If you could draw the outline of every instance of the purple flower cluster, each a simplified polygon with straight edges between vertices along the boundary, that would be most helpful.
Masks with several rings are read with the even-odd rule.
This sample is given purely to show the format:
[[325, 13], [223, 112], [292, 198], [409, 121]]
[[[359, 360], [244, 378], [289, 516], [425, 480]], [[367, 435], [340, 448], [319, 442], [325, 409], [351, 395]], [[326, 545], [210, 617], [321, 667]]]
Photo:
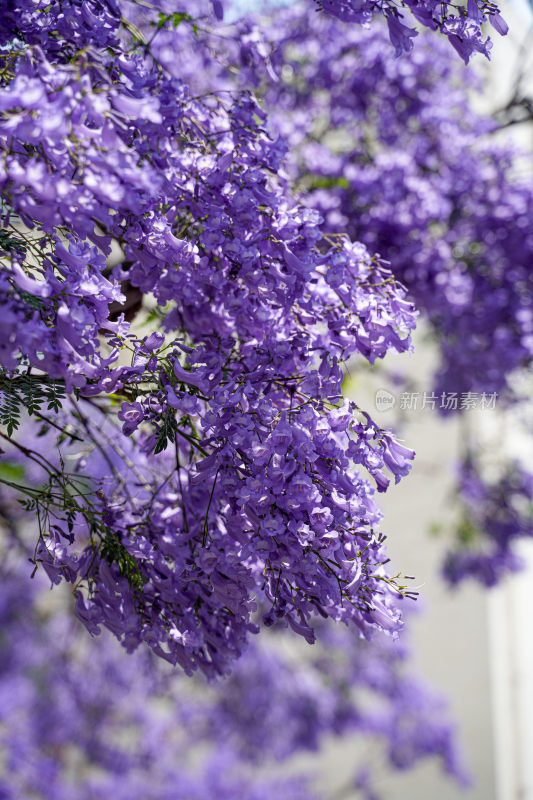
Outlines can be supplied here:
[[[27, 3], [5, 39], [0, 129], [3, 248], [2, 294], [8, 328], [2, 362], [5, 406], [17, 399], [17, 383], [61, 379], [68, 396], [55, 420], [43, 419], [84, 444], [69, 451], [68, 467], [37, 445], [12, 445], [45, 468], [47, 491], [25, 489], [41, 526], [37, 555], [55, 584], [63, 579], [76, 584], [77, 614], [93, 634], [106, 625], [131, 652], [141, 641], [189, 674], [199, 667], [208, 675], [226, 672], [257, 627], [258, 602], [267, 604], [261, 615], [265, 626], [279, 620], [312, 643], [317, 616], [353, 624], [365, 636], [379, 628], [393, 633], [402, 625], [396, 603], [401, 588], [389, 574], [373, 493], [407, 474], [414, 454], [352, 403], [342, 402], [343, 364], [356, 353], [372, 363], [390, 350], [407, 351], [416, 315], [402, 287], [364, 245], [321, 234], [319, 213], [295, 204], [283, 168], [285, 144], [268, 136], [263, 111], [249, 90], [195, 92], [185, 83], [179, 59], [168, 60], [187, 38], [191, 53], [199, 29], [187, 15], [90, 1], [42, 7]], [[109, 259], [119, 248], [118, 266]]]
[[[227, 415], [224, 420], [230, 435], [219, 434], [216, 450], [187, 469], [184, 465], [196, 449], [183, 450], [179, 436], [194, 442], [184, 426], [177, 429], [178, 451], [140, 458], [132, 442], [124, 452], [123, 433], [104, 419], [84, 419], [88, 435], [97, 447], [79, 465], [85, 476], [92, 475], [100, 487], [89, 516], [77, 513], [70, 536], [60, 524], [43, 537], [37, 555], [54, 583], [64, 579], [88, 587], [85, 598], [77, 590], [76, 614], [93, 634], [102, 624], [112, 630], [130, 652], [143, 640], [160, 656], [180, 666], [189, 674], [198, 667], [208, 675], [225, 672], [244, 647], [249, 632], [257, 632], [257, 600], [262, 599], [264, 625], [282, 622], [312, 643], [315, 637], [311, 621], [317, 614], [355, 625], [367, 637], [375, 627], [394, 632], [401, 624], [395, 600], [398, 589], [386, 572], [382, 536], [370, 532], [380, 519], [369, 482], [347, 468], [349, 461], [364, 465], [383, 490], [387, 481], [383, 467], [399, 476], [407, 471], [412, 453], [385, 432], [370, 428], [367, 418], [357, 424], [349, 404], [316, 417], [302, 409], [294, 419], [282, 416], [254, 443], [247, 445], [237, 424]], [[307, 472], [296, 464], [306, 457], [312, 466]], [[235, 447], [242, 458], [235, 477]], [[330, 471], [321, 466], [334, 458], [336, 467]]]
[[481, 25], [488, 20], [494, 29], [501, 35], [506, 35], [508, 27], [495, 4], [484, 0], [468, 0], [466, 7], [448, 1], [430, 0], [403, 0], [400, 4], [385, 0], [385, 2], [374, 0], [315, 0], [319, 8], [343, 21], [368, 24], [376, 14], [384, 15], [387, 22], [389, 37], [398, 55], [410, 52], [413, 47], [413, 40], [418, 34], [417, 30], [405, 22], [417, 23], [445, 35], [466, 64], [476, 51], [489, 57], [492, 44], [490, 38], [484, 38]]
[[[32, 241], [26, 234], [21, 234], [20, 250], [10, 250], [10, 270], [3, 270], [0, 276], [0, 300], [4, 311], [0, 324], [0, 363], [5, 370], [15, 373], [20, 364], [22, 356], [30, 367], [45, 371], [50, 378], [64, 380], [67, 390], [85, 385], [86, 381], [107, 373], [109, 365], [115, 361], [118, 352], [115, 348], [106, 356], [99, 345], [99, 332], [106, 343], [120, 331], [120, 323], [109, 320], [109, 310], [112, 303], [123, 300], [118, 283], [110, 282], [102, 273], [105, 267], [105, 259], [96, 247], [72, 239], [64, 244], [56, 239], [54, 249], [48, 250], [43, 240]], [[38, 252], [42, 267], [31, 274], [22, 266], [33, 250]]]
[[517, 463], [506, 464], [504, 472], [498, 479], [488, 480], [482, 476], [475, 458], [471, 456], [461, 464], [458, 492], [461, 499], [462, 515], [457, 530], [457, 544], [455, 550], [449, 554], [443, 568], [444, 575], [450, 583], [457, 584], [469, 576], [488, 587], [495, 586], [504, 575], [521, 568], [521, 560], [512, 549], [516, 539], [533, 536], [533, 475]]
[[[493, 120], [474, 111], [466, 88], [475, 89], [475, 76], [451, 58], [444, 44], [428, 34], [421, 37], [420, 45], [409, 59], [394, 60], [385, 50], [385, 33], [376, 26], [370, 31], [347, 29], [300, 6], [277, 13], [269, 30], [260, 32], [243, 22], [241, 34], [247, 34], [246, 65], [260, 87], [272, 126], [288, 143], [291, 174], [307, 204], [319, 210], [330, 232], [345, 231], [391, 262], [395, 277], [404, 283], [417, 307], [431, 321], [442, 359], [433, 391], [508, 393], [512, 371], [530, 364], [533, 352], [532, 277], [533, 235], [530, 210], [533, 200], [530, 182], [519, 177], [514, 167], [520, 152], [490, 137], [496, 126]], [[256, 52], [270, 40], [269, 70]], [[242, 52], [230, 54], [235, 63], [244, 56]]]

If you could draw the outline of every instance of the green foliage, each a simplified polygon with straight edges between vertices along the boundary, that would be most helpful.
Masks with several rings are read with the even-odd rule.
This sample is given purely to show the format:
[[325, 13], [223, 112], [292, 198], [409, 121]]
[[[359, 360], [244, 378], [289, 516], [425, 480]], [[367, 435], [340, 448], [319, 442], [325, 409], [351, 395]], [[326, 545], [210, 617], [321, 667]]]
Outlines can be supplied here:
[[0, 228], [0, 251], [7, 253], [14, 251], [25, 255], [26, 249], [23, 241], [15, 237], [11, 234]]
[[25, 410], [28, 414], [40, 416], [43, 407], [58, 413], [66, 396], [63, 382], [50, 379], [46, 376], [36, 376], [25, 373], [19, 374], [11, 378], [4, 372], [0, 371], [0, 423], [5, 426], [9, 437], [19, 428], [21, 419], [21, 411]]
[[170, 14], [159, 13], [157, 27], [158, 30], [164, 28], [170, 21], [175, 29], [183, 22], [190, 23], [194, 33], [196, 36], [198, 33], [198, 29], [192, 16], [183, 12], [178, 12]]
[[142, 590], [144, 584], [144, 580], [139, 568], [138, 563], [134, 557], [129, 553], [121, 542], [119, 536], [109, 531], [102, 542], [101, 555], [110, 565], [117, 564], [121, 575], [127, 579], [132, 590]]
[[177, 425], [174, 413], [171, 409], [167, 409], [163, 416], [161, 425], [158, 432], [154, 452], [156, 454], [161, 452], [167, 448], [168, 444], [175, 441]]
[[14, 432], [19, 428], [20, 422], [20, 401], [16, 396], [8, 391], [2, 391], [0, 402], [0, 423], [6, 427], [8, 436], [11, 437]]

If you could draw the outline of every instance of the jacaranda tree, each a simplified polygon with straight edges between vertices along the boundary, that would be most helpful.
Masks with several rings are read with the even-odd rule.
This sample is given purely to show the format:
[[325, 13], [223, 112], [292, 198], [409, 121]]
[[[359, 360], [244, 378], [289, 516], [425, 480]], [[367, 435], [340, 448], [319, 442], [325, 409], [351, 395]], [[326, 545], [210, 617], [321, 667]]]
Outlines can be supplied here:
[[[438, 703], [404, 669], [406, 650], [395, 642], [413, 596], [408, 580], [389, 567], [376, 494], [407, 475], [415, 453], [341, 392], [346, 363], [355, 358], [375, 361], [409, 349], [418, 313], [426, 314], [440, 342], [443, 363], [435, 385], [511, 393], [508, 375], [531, 357], [529, 188], [511, 178], [512, 152], [477, 142], [493, 124], [470, 111], [459, 61], [491, 49], [480, 28], [487, 19], [500, 34], [507, 30], [495, 4], [407, 0], [402, 4], [330, 0], [227, 25], [222, 6], [145, 0], [70, 0], [51, 2], [0, 2], [0, 218], [0, 412], [2, 448], [0, 510], [4, 532], [0, 659], [6, 702], [2, 704], [0, 744], [7, 768], [0, 787], [4, 797], [165, 799], [314, 797], [304, 780], [262, 779], [254, 768], [261, 759], [281, 760], [348, 731], [382, 739], [391, 766], [405, 770], [421, 757], [438, 755], [447, 771], [464, 781], [448, 722], [431, 716]], [[490, 563], [509, 563], [509, 541], [528, 530], [484, 525], [488, 499], [477, 493], [473, 514], [499, 547]], [[279, 643], [296, 635], [319, 646], [291, 657]], [[367, 798], [375, 797], [370, 769], [364, 764], [352, 784]], [[42, 572], [57, 587], [48, 600], [39, 588]], [[199, 744], [210, 753], [199, 769], [190, 767]], [[196, 693], [191, 675], [220, 680]], [[76, 631], [68, 602], [93, 639]], [[361, 691], [375, 695], [380, 708], [358, 702]], [[454, 561], [451, 576], [477, 570]], [[115, 636], [129, 653], [112, 646], [103, 628]], [[416, 37], [415, 21], [434, 31]], [[391, 45], [378, 17], [385, 16]]]

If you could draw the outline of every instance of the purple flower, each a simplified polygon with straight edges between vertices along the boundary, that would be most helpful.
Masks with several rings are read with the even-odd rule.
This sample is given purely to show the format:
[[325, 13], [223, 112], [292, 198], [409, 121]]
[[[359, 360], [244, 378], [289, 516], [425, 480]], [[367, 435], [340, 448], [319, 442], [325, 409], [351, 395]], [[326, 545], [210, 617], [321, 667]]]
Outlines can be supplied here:
[[118, 419], [123, 421], [122, 431], [125, 435], [129, 435], [135, 431], [144, 418], [144, 412], [140, 403], [138, 402], [131, 403], [123, 402], [121, 406], [121, 411], [118, 412]]

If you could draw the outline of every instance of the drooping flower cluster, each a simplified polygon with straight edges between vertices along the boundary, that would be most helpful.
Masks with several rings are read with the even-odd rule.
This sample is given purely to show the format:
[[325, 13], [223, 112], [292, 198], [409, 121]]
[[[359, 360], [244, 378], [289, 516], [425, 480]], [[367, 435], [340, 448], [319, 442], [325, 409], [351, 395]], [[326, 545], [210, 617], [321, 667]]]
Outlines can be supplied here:
[[[156, 469], [150, 457], [140, 458], [131, 446], [122, 451], [121, 434], [104, 421], [84, 419], [91, 440], [97, 445], [80, 466], [85, 476], [100, 477], [100, 495], [81, 521], [74, 520], [72, 534], [56, 529], [43, 538], [37, 555], [55, 583], [63, 577], [73, 583], [81, 579], [88, 584], [88, 599], [77, 593], [77, 614], [93, 634], [102, 623], [119, 636], [130, 651], [143, 639], [161, 656], [191, 672], [198, 666], [208, 674], [226, 671], [231, 661], [242, 652], [248, 632], [256, 630], [257, 598], [264, 598], [263, 623], [269, 625], [280, 619], [311, 642], [315, 639], [310, 620], [317, 614], [356, 624], [367, 636], [374, 626], [394, 631], [400, 623], [386, 571], [381, 537], [368, 535], [364, 527], [378, 524], [379, 516], [369, 483], [337, 468], [332, 475], [316, 461], [337, 458], [343, 439], [353, 461], [367, 463], [378, 481], [385, 480], [381, 467], [385, 461], [399, 474], [406, 471], [411, 452], [381, 432], [382, 442], [374, 447], [371, 438], [353, 439], [344, 427], [351, 415], [347, 406], [344, 412], [335, 411], [315, 422], [310, 415], [306, 425], [284, 419], [249, 452], [235, 423], [228, 429], [241, 453], [250, 454], [240, 465], [240, 478], [234, 478], [233, 451], [228, 445], [197, 462], [193, 471], [181, 466], [196, 449], [181, 449], [179, 468], [174, 454], [160, 453]], [[308, 474], [294, 465], [306, 450], [315, 469]], [[361, 520], [358, 529], [344, 531], [344, 520], [358, 514]], [[336, 436], [323, 431], [325, 421], [337, 426]], [[360, 423], [351, 424], [368, 436], [368, 427]], [[314, 484], [326, 490], [320, 499]], [[89, 542], [80, 553], [78, 543]]]
[[[344, 362], [356, 353], [372, 362], [390, 350], [405, 351], [416, 316], [403, 288], [367, 249], [342, 237], [323, 238], [318, 212], [296, 206], [281, 168], [285, 145], [268, 137], [264, 113], [249, 91], [191, 93], [177, 66], [167, 67], [161, 45], [180, 47], [184, 28], [194, 39], [198, 25], [187, 15], [92, 2], [26, 8], [4, 35], [0, 128], [3, 247], [2, 291], [7, 329], [3, 354], [2, 410], [13, 448], [43, 467], [44, 488], [23, 487], [41, 526], [37, 554], [55, 583], [63, 579], [76, 584], [77, 614], [93, 634], [104, 624], [132, 651], [141, 641], [188, 673], [200, 668], [208, 675], [226, 672], [257, 626], [258, 602], [266, 625], [279, 620], [313, 642], [312, 619], [323, 616], [354, 625], [364, 635], [401, 626], [395, 599], [402, 590], [388, 573], [373, 491], [407, 474], [413, 454], [351, 403], [340, 401]], [[13, 441], [17, 401], [78, 445], [56, 459], [47, 447]], [[46, 390], [50, 381], [60, 381], [67, 395], [61, 411], [50, 421]]]
[[481, 25], [488, 20], [494, 29], [501, 35], [506, 35], [508, 27], [495, 3], [475, 0], [468, 0], [466, 7], [448, 1], [440, 2], [436, 0], [404, 0], [399, 4], [390, 1], [362, 0], [316, 0], [319, 7], [342, 21], [368, 24], [376, 14], [383, 14], [387, 22], [389, 36], [398, 56], [413, 49], [413, 40], [418, 33], [411, 23], [418, 23], [434, 31], [436, 30], [445, 35], [466, 64], [476, 51], [489, 57], [492, 43], [489, 37], [484, 39]]

